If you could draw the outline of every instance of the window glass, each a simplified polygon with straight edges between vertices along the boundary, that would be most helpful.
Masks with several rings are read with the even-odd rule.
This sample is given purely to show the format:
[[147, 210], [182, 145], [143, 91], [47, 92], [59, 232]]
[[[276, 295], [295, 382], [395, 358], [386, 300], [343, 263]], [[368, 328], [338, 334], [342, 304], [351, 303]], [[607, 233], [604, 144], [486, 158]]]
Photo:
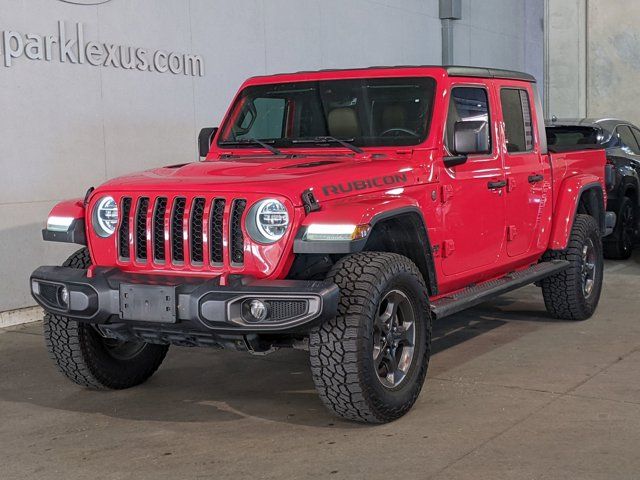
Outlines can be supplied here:
[[249, 138], [274, 138], [281, 137], [283, 133], [285, 114], [286, 100], [279, 98], [257, 98], [253, 100], [251, 108], [245, 108], [238, 121], [238, 128], [236, 134], [236, 139]]
[[[450, 152], [453, 152], [454, 131], [456, 122], [481, 121], [489, 122], [489, 105], [487, 92], [484, 88], [474, 87], [455, 87], [452, 91], [450, 99], [445, 136], [445, 145]], [[492, 148], [492, 143], [490, 139], [490, 151]]]
[[623, 145], [622, 149], [628, 150], [628, 154], [629, 153], [637, 155], [640, 154], [640, 149], [633, 134], [631, 130], [628, 126], [619, 126], [617, 129], [617, 134]]
[[243, 90], [232, 111], [242, 113], [229, 117], [234, 120], [224, 125], [219, 141], [220, 145], [242, 144], [242, 140], [259, 139], [277, 147], [303, 146], [309, 148], [327, 146], [317, 138], [329, 136], [348, 141], [358, 146], [377, 146], [418, 145], [426, 139], [431, 116], [436, 83], [433, 78], [424, 77], [406, 78], [375, 78], [286, 83], [252, 86]]
[[634, 135], [636, 141], [639, 146], [640, 146], [640, 130], [637, 128], [632, 126], [631, 128]]
[[598, 145], [601, 141], [600, 133], [598, 129], [592, 127], [576, 126], [555, 126], [546, 128], [547, 141], [549, 146], [555, 146], [559, 147], [585, 145]]
[[512, 153], [529, 151], [533, 149], [533, 133], [531, 112], [528, 93], [524, 90], [520, 89], [502, 89], [500, 95], [503, 115], [505, 126], [505, 130], [507, 145], [507, 151]]

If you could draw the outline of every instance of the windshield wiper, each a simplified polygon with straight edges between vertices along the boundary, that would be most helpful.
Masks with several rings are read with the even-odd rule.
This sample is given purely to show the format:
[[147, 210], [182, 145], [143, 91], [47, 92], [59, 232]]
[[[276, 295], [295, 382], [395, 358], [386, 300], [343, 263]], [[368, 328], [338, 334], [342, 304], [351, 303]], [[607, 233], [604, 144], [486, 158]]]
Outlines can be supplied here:
[[266, 149], [275, 155], [284, 155], [281, 151], [265, 142], [254, 138], [247, 138], [243, 139], [224, 141], [220, 142], [220, 145], [226, 146], [239, 145], [258, 145]]
[[358, 147], [350, 143], [354, 139], [348, 139], [344, 140], [331, 136], [319, 136], [309, 139], [296, 139], [292, 140], [292, 144], [297, 144], [312, 143], [316, 144], [325, 143], [337, 143], [351, 150], [356, 153], [364, 153], [364, 151]]

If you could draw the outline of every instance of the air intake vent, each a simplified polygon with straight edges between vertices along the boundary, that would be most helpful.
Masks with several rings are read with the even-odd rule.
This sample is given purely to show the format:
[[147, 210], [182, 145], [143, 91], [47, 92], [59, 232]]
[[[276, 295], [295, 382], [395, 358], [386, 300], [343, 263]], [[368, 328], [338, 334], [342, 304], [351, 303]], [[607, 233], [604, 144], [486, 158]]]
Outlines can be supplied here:
[[149, 203], [149, 198], [143, 197], [139, 199], [136, 215], [136, 222], [135, 226], [136, 232], [136, 258], [141, 261], [146, 261], [147, 257], [147, 214]]
[[130, 259], [130, 246], [129, 241], [130, 227], [129, 220], [131, 209], [132, 199], [128, 197], [122, 198], [122, 216], [118, 236], [119, 234], [119, 254], [121, 259], [128, 260]]
[[154, 260], [158, 262], [165, 262], [166, 258], [164, 230], [164, 225], [167, 207], [167, 198], [161, 197], [156, 200], [153, 217], [153, 230]]
[[244, 263], [244, 237], [241, 226], [241, 222], [244, 211], [246, 207], [246, 200], [242, 199], [234, 200], [231, 216], [231, 257], [232, 263], [239, 265]]
[[204, 256], [203, 251], [203, 218], [205, 206], [205, 198], [195, 198], [193, 202], [191, 210], [190, 227], [190, 240], [191, 262], [198, 264], [202, 264]]
[[220, 265], [223, 263], [223, 224], [226, 201], [219, 198], [214, 200], [211, 210], [210, 225], [210, 243], [211, 261], [213, 264]]
[[172, 256], [173, 263], [184, 263], [184, 242], [183, 221], [186, 203], [185, 198], [177, 198], [174, 202], [171, 221], [171, 234]]

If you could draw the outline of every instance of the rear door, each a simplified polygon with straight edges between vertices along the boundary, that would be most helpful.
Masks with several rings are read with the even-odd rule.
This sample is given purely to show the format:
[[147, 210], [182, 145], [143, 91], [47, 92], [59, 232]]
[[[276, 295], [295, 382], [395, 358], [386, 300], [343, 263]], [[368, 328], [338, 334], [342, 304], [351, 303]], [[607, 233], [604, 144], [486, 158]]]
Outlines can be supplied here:
[[491, 82], [479, 84], [453, 83], [448, 102], [448, 116], [445, 129], [444, 156], [453, 155], [453, 133], [456, 122], [484, 120], [489, 122], [491, 137], [490, 151], [482, 154], [470, 155], [466, 163], [450, 168], [446, 168], [441, 178], [444, 239], [442, 250], [442, 264], [444, 275], [457, 275], [495, 264], [503, 248], [505, 227], [504, 176], [498, 145], [496, 112], [492, 111], [491, 106], [496, 104], [494, 92], [491, 88]]
[[497, 83], [501, 112], [501, 128], [505, 147], [503, 152], [505, 173], [507, 182], [506, 195], [506, 219], [507, 253], [509, 257], [523, 257], [540, 253], [535, 241], [538, 236], [545, 211], [551, 205], [546, 205], [546, 190], [550, 184], [550, 167], [546, 156], [540, 155], [539, 144], [536, 138], [537, 130], [534, 126], [538, 124], [533, 107], [533, 91], [530, 84], [501, 81]]

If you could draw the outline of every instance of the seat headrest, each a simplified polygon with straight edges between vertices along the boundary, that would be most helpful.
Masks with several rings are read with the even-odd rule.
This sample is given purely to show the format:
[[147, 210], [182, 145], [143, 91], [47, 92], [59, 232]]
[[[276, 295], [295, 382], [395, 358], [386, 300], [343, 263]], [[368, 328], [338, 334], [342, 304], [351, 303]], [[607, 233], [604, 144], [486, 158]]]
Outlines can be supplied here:
[[360, 130], [357, 115], [354, 109], [346, 107], [337, 108], [330, 111], [327, 118], [328, 127], [330, 135], [339, 138], [352, 138], [360, 136]]
[[407, 117], [407, 113], [405, 107], [401, 105], [395, 104], [386, 106], [383, 111], [382, 120], [382, 130], [384, 131], [395, 128], [407, 128], [406, 121]]

